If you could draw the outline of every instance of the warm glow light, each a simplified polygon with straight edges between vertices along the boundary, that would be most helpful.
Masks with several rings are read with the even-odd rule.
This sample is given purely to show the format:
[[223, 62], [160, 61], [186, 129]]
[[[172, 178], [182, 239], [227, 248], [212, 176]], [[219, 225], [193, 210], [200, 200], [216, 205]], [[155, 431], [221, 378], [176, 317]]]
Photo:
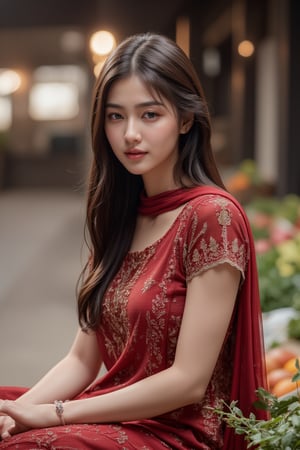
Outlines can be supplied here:
[[0, 95], [9, 95], [16, 91], [20, 86], [21, 84], [21, 78], [18, 73], [12, 70], [8, 69], [3, 69], [1, 70], [0, 71]]
[[252, 42], [248, 40], [245, 40], [241, 42], [238, 47], [238, 52], [241, 56], [245, 57], [249, 57], [253, 54], [255, 49], [253, 44]]
[[0, 97], [0, 132], [8, 130], [11, 126], [12, 122], [12, 109], [11, 98], [7, 97]]
[[112, 33], [111, 33], [107, 31], [99, 31], [94, 33], [91, 37], [90, 42], [90, 48], [92, 52], [98, 55], [102, 56], [107, 55], [114, 49], [115, 45], [115, 39]]
[[31, 117], [36, 120], [63, 120], [75, 118], [79, 111], [78, 92], [78, 88], [74, 83], [50, 82], [48, 83], [37, 83], [31, 88], [29, 99], [29, 112]]

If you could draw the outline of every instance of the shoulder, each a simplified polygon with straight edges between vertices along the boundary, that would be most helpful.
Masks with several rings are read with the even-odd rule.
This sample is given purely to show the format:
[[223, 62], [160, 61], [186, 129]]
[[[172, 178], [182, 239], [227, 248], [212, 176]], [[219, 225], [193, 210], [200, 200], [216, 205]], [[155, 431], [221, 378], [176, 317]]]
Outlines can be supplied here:
[[246, 215], [242, 207], [236, 199], [230, 194], [218, 188], [207, 188], [195, 198], [187, 204], [187, 212], [191, 220], [199, 220], [201, 223], [206, 222], [209, 224], [215, 224], [221, 226], [225, 226], [236, 225], [241, 227], [245, 227], [247, 220]]
[[184, 248], [183, 257], [187, 278], [190, 279], [196, 274], [222, 263], [228, 263], [237, 268], [244, 275], [249, 256], [251, 235], [245, 214], [241, 206], [231, 195], [221, 191], [214, 190], [210, 192], [205, 192], [192, 200], [186, 205], [184, 234], [183, 239]]

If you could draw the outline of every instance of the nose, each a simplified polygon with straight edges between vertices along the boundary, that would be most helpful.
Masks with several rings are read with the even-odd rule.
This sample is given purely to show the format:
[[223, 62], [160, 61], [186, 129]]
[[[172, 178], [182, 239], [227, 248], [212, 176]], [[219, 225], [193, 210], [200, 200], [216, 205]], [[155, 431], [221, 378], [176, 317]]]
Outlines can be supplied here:
[[125, 131], [124, 137], [126, 141], [130, 143], [133, 142], [139, 142], [141, 139], [141, 135], [136, 120], [132, 119], [128, 119], [127, 124]]

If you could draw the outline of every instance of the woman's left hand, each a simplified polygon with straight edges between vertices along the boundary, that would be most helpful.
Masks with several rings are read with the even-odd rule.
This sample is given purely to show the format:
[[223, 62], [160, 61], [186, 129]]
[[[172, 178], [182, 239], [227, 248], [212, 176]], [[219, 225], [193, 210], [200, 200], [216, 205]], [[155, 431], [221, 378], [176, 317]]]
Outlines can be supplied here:
[[23, 404], [13, 401], [5, 400], [0, 402], [0, 415], [6, 415], [12, 418], [15, 423], [12, 427], [6, 430], [1, 436], [2, 440], [8, 438], [12, 435], [26, 431], [30, 429], [44, 428], [59, 425], [61, 425], [53, 404], [43, 404], [39, 405]]

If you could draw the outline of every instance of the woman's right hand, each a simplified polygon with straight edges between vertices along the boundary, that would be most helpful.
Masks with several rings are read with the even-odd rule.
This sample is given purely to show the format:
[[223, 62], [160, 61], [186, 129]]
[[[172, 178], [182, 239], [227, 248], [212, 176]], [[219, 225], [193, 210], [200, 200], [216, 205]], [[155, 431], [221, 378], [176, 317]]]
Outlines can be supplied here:
[[3, 440], [8, 438], [11, 437], [10, 430], [14, 428], [15, 426], [15, 421], [10, 417], [6, 415], [0, 417], [0, 441], [1, 439]]

